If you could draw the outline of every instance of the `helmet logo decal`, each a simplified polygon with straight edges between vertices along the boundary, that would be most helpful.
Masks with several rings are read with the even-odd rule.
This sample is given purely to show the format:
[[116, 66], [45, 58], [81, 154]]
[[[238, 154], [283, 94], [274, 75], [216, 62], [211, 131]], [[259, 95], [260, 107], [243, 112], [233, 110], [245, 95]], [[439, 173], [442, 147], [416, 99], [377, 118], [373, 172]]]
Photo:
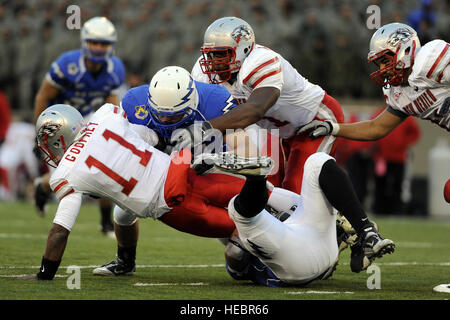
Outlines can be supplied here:
[[411, 31], [405, 28], [399, 28], [390, 36], [388, 41], [386, 42], [390, 45], [394, 47], [395, 47], [401, 42], [405, 42], [411, 38], [413, 34], [412, 33]]
[[233, 30], [232, 34], [231, 32], [231, 37], [238, 43], [243, 39], [247, 41], [251, 40], [251, 39], [253, 35], [252, 30], [247, 27], [248, 26], [242, 25]]
[[45, 124], [40, 127], [38, 134], [38, 136], [42, 137], [43, 135], [52, 137], [53, 136], [58, 132], [61, 126], [62, 125], [55, 124], [51, 124]]
[[188, 87], [188, 92], [182, 99], [181, 97], [182, 102], [175, 106], [173, 107], [176, 107], [188, 102], [190, 99], [192, 93], [194, 89], [193, 84], [193, 80], [191, 76], [190, 79]]
[[135, 113], [135, 117], [142, 120], [148, 117], [148, 112], [145, 107], [144, 105], [140, 105], [135, 107], [136, 112]]

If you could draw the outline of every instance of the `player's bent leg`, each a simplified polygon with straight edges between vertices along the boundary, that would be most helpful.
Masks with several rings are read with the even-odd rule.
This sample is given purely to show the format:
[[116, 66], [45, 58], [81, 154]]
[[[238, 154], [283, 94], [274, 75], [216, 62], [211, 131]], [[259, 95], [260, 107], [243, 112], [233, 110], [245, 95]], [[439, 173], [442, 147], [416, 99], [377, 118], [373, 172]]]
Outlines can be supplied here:
[[363, 209], [361, 204], [358, 199], [348, 176], [338, 165], [333, 159], [329, 159], [323, 165], [319, 177], [319, 184], [327, 199], [333, 207], [340, 211], [349, 221], [356, 231], [358, 236], [358, 240], [356, 244], [352, 246], [351, 265], [352, 272], [359, 272], [366, 269], [372, 263], [375, 258], [379, 258], [387, 253], [391, 253], [395, 250], [395, 245], [392, 240], [383, 238], [378, 232], [376, 227], [368, 218]]
[[161, 221], [167, 225], [177, 230], [202, 237], [219, 238], [228, 238], [235, 229], [234, 223], [229, 217], [226, 209], [209, 205], [201, 199], [188, 197], [180, 205], [174, 206], [171, 211], [158, 218]]

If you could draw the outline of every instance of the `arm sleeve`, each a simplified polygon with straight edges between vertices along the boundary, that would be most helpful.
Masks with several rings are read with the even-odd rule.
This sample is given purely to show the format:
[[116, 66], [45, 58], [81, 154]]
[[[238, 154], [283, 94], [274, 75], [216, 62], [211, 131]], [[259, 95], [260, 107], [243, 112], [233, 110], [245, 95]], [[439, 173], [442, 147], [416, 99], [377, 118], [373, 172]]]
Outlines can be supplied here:
[[69, 231], [71, 231], [74, 225], [80, 209], [82, 201], [82, 193], [76, 192], [70, 194], [66, 196], [60, 201], [53, 223], [60, 225]]

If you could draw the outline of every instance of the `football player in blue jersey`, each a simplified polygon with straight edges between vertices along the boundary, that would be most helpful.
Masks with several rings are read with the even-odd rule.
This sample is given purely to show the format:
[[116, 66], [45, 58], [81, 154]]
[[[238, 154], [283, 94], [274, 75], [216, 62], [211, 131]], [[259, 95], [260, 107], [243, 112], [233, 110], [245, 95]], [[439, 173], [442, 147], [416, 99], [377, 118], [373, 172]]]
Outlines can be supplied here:
[[[196, 121], [206, 122], [225, 113], [236, 106], [234, 99], [226, 89], [221, 86], [194, 81], [189, 72], [180, 66], [167, 66], [158, 71], [152, 78], [149, 84], [136, 87], [129, 90], [121, 100], [121, 106], [124, 110], [130, 123], [139, 124], [149, 127], [158, 135], [158, 139], [151, 139], [159, 142], [155, 147], [167, 153], [171, 152], [173, 146], [171, 142], [172, 133], [177, 129], [190, 127]], [[130, 274], [134, 272], [137, 241], [138, 237], [138, 221], [135, 216], [116, 206], [114, 210], [114, 228], [118, 246], [117, 259], [95, 269], [93, 273], [97, 275], [121, 275]], [[176, 229], [193, 234], [201, 234], [205, 236], [211, 236], [211, 221], [207, 221], [208, 213], [191, 211], [185, 208], [172, 210], [170, 215], [163, 216], [160, 220]], [[227, 228], [228, 224], [221, 224]]]
[[234, 99], [226, 89], [220, 86], [194, 81], [187, 70], [178, 66], [167, 66], [157, 72], [148, 85], [144, 85], [130, 89], [124, 96], [121, 102], [121, 106], [125, 111], [130, 122], [132, 123], [146, 125], [157, 133], [159, 137], [158, 149], [169, 151], [173, 146], [170, 140], [175, 129], [188, 127], [196, 121], [207, 121], [224, 114], [236, 106]]
[[[43, 110], [54, 104], [66, 104], [76, 107], [86, 120], [102, 105], [107, 102], [119, 105], [118, 96], [115, 91], [122, 85], [125, 75], [125, 69], [121, 60], [114, 55], [114, 47], [117, 40], [117, 34], [114, 26], [106, 17], [94, 17], [84, 23], [81, 33], [82, 48], [66, 52], [61, 55], [53, 62], [49, 71], [46, 75], [35, 98], [34, 109], [35, 121]], [[51, 191], [48, 183], [49, 175], [45, 175], [36, 181], [35, 200], [36, 207], [40, 215], [45, 215], [45, 205], [48, 200]], [[102, 216], [102, 233], [112, 235], [113, 226], [111, 218], [112, 204], [104, 199], [99, 199]]]

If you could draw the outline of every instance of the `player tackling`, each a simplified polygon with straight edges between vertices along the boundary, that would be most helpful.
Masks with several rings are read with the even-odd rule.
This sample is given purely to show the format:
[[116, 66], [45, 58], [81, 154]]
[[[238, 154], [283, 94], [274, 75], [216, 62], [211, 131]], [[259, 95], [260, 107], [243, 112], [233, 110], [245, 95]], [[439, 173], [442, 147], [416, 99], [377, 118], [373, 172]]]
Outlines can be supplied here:
[[[368, 61], [377, 65], [377, 70], [370, 75], [374, 82], [383, 87], [383, 93], [386, 101], [387, 107], [379, 116], [372, 120], [348, 124], [339, 123], [332, 121], [314, 121], [300, 128], [299, 134], [312, 129], [309, 136], [313, 138], [331, 135], [356, 140], [377, 140], [387, 135], [408, 117], [412, 116], [433, 122], [444, 129], [450, 132], [450, 44], [440, 39], [433, 40], [421, 47], [416, 31], [408, 25], [397, 23], [392, 23], [381, 27], [374, 34], [371, 39]], [[450, 203], [450, 178], [444, 188], [444, 198]]]

